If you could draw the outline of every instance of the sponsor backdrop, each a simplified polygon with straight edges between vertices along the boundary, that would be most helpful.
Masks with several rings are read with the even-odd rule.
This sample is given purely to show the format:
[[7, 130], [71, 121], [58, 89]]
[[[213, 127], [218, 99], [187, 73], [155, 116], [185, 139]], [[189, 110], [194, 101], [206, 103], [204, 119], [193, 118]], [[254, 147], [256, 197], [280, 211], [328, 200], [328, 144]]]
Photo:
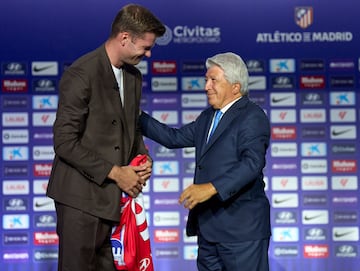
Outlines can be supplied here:
[[[150, 1], [133, 1], [150, 7], [167, 26], [166, 36], [158, 40], [151, 57], [138, 65], [144, 76], [142, 107], [156, 118], [172, 126], [179, 126], [194, 120], [208, 104], [204, 91], [204, 62], [207, 57], [219, 52], [232, 51], [241, 55], [248, 64], [250, 75], [251, 98], [264, 108], [271, 122], [271, 144], [267, 155], [266, 180], [266, 191], [272, 206], [272, 238], [269, 250], [271, 269], [275, 271], [359, 271], [359, 186], [358, 182], [359, 138], [359, 29], [360, 19], [358, 12], [360, 5], [357, 0], [299, 1], [267, 0], [179, 1], [154, 0]], [[1, 126], [1, 227], [0, 269], [4, 271], [56, 270], [58, 238], [55, 231], [56, 221], [53, 202], [44, 196], [54, 154], [52, 143], [52, 126], [57, 106], [58, 83], [62, 73], [77, 57], [99, 46], [108, 36], [112, 19], [120, 7], [129, 1], [100, 0], [66, 0], [60, 1], [20, 0], [2, 0], [0, 4]], [[176, 202], [180, 192], [191, 183], [194, 170], [194, 149], [170, 150], [146, 139], [154, 161], [153, 176], [145, 192], [155, 269], [161, 271], [196, 270], [197, 240], [184, 235], [187, 211]]]

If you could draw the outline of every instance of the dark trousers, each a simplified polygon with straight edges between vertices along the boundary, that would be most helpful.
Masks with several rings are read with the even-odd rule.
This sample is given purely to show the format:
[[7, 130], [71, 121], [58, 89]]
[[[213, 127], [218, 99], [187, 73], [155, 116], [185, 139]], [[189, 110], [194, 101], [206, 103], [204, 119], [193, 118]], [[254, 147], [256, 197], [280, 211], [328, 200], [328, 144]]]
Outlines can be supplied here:
[[198, 252], [197, 265], [199, 271], [269, 271], [268, 253], [269, 243], [269, 239], [242, 242], [228, 243], [215, 243], [209, 242], [199, 235], [198, 238], [198, 244], [199, 248]]
[[62, 204], [56, 202], [57, 224], [57, 233], [59, 237], [59, 248], [58, 271], [112, 271], [116, 270], [113, 260], [110, 237], [111, 236], [112, 222], [105, 220], [99, 218]]

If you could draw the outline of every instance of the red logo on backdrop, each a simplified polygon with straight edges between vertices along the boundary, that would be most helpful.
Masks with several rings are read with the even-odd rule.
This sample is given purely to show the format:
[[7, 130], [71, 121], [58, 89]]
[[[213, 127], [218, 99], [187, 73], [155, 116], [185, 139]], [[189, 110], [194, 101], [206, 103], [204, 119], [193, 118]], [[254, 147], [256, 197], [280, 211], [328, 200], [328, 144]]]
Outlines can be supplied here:
[[52, 232], [34, 232], [34, 244], [37, 245], [58, 245], [59, 241], [58, 239], [58, 235], [54, 231]]
[[297, 135], [296, 134], [296, 127], [294, 126], [275, 126], [271, 128], [271, 138], [274, 139], [284, 140], [288, 139], [291, 140], [296, 139]]
[[329, 246], [327, 245], [305, 245], [304, 248], [304, 258], [328, 258], [329, 256]]
[[357, 161], [355, 160], [333, 160], [332, 163], [332, 172], [343, 172], [356, 173], [357, 171]]
[[152, 74], [176, 74], [177, 70], [176, 61], [153, 61], [152, 64], [151, 71], [152, 69]]
[[310, 26], [313, 22], [313, 8], [311, 7], [296, 7], [295, 10], [294, 19], [296, 24], [302, 28], [304, 29]]
[[300, 88], [303, 89], [324, 89], [325, 87], [325, 76], [321, 75], [314, 75], [312, 76], [301, 76], [300, 79]]
[[50, 176], [52, 167], [52, 163], [45, 163], [43, 164], [34, 164], [34, 171], [33, 169], [34, 175], [35, 177]]
[[28, 90], [28, 81], [25, 79], [11, 79], [13, 80], [8, 79], [4, 79], [3, 81], [2, 79], [2, 91], [5, 92], [27, 92]]
[[180, 235], [179, 230], [174, 230], [170, 229], [168, 230], [155, 230], [155, 234], [154, 241], [159, 243], [168, 242], [179, 242], [179, 237]]

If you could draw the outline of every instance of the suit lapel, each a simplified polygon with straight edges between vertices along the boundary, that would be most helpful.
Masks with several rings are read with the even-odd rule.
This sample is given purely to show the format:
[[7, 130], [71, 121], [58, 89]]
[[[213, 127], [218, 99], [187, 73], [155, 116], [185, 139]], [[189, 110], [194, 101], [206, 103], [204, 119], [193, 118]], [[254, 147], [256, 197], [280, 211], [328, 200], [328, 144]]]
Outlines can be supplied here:
[[[211, 124], [211, 122], [215, 112], [215, 110], [210, 108], [205, 113], [205, 115], [203, 119], [199, 125], [199, 131], [203, 131], [201, 132], [204, 134], [199, 137], [200, 139], [199, 145], [197, 147], [199, 150], [199, 154], [201, 155], [197, 155], [197, 157], [201, 157], [204, 152], [206, 148], [207, 142], [206, 143], [207, 135], [208, 135]], [[199, 147], [200, 145], [200, 149]]]
[[125, 122], [125, 127], [124, 127], [127, 133], [127, 138], [129, 146], [132, 146], [134, 139], [135, 135], [134, 132], [136, 128], [134, 125], [136, 124], [136, 113], [135, 111], [137, 107], [135, 103], [136, 101], [136, 79], [133, 74], [127, 72], [126, 65], [123, 69], [124, 83], [124, 100], [123, 105], [124, 103], [122, 115]]
[[129, 94], [126, 93], [132, 91], [126, 91], [126, 89], [133, 89], [129, 82], [127, 74], [129, 74], [123, 68], [124, 82], [124, 91], [125, 101], [123, 101], [123, 104], [129, 103], [126, 108], [122, 105], [118, 85], [109, 59], [103, 45], [100, 52], [103, 68], [103, 80], [105, 88], [110, 91], [104, 95], [110, 95], [108, 100], [111, 104], [112, 108], [114, 112], [119, 118], [121, 122], [121, 129], [123, 132], [122, 136], [123, 138], [123, 153], [127, 155], [130, 153], [130, 146], [133, 146], [130, 143], [130, 138], [132, 138], [129, 131], [133, 131], [133, 123], [135, 122], [133, 119], [134, 114], [130, 113], [134, 110], [134, 101], [132, 97], [125, 97]]

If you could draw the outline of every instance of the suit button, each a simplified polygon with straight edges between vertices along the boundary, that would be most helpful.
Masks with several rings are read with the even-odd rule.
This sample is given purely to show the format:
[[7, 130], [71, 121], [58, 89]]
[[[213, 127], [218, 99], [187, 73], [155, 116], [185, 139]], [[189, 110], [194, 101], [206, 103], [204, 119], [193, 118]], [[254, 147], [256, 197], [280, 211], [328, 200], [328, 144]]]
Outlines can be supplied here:
[[116, 146], [113, 148], [117, 151], [121, 150], [120, 149], [120, 147], [118, 146]]
[[114, 119], [112, 122], [112, 125], [116, 125], [117, 123], [116, 119], [115, 121]]
[[198, 165], [198, 169], [201, 170], [202, 168], [202, 166], [200, 165]]

